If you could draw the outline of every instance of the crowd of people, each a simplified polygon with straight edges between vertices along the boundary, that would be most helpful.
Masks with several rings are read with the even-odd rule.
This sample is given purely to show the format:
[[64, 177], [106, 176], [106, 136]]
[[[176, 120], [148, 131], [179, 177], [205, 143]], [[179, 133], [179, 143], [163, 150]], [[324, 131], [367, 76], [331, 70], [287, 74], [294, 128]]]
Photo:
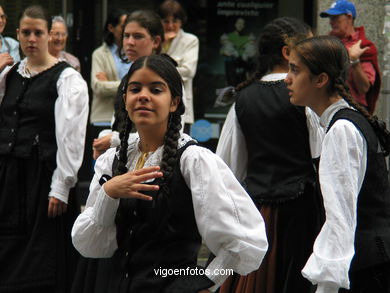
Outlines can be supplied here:
[[[0, 5], [0, 264], [0, 292], [29, 293], [156, 293], [234, 293], [329, 293], [346, 292], [355, 293], [390, 293], [390, 186], [385, 158], [390, 154], [390, 133], [383, 122], [373, 116], [381, 84], [376, 46], [365, 37], [364, 28], [354, 26], [357, 13], [355, 5], [348, 0], [338, 0], [319, 16], [328, 18], [332, 29], [328, 36], [314, 36], [310, 26], [293, 17], [279, 17], [266, 24], [257, 37], [255, 71], [250, 78], [225, 93], [235, 99], [223, 126], [215, 154], [189, 136], [190, 125], [194, 122], [192, 83], [196, 72], [199, 50], [198, 37], [182, 30], [187, 18], [182, 6], [177, 0], [164, 0], [156, 12], [148, 10], [126, 11], [119, 9], [110, 11], [105, 24], [103, 44], [93, 52], [91, 74], [92, 106], [89, 110], [88, 86], [80, 73], [80, 63], [77, 57], [65, 51], [68, 32], [66, 22], [61, 16], [50, 17], [42, 6], [32, 5], [23, 10], [18, 20], [17, 41], [2, 35], [8, 18]], [[85, 208], [81, 212], [76, 198], [77, 174], [82, 164], [85, 147], [93, 147], [94, 171]], [[211, 253], [205, 268], [198, 265], [197, 256], [203, 242]], [[91, 146], [85, 145], [86, 131], [89, 122], [95, 139]]]

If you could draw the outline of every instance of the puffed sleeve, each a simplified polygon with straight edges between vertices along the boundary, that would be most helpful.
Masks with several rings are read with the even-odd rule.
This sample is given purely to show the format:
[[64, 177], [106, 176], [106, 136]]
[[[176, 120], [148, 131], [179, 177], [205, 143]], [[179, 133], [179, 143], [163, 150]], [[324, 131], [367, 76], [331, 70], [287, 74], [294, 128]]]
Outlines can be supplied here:
[[179, 45], [183, 47], [180, 51], [184, 53], [180, 57], [176, 56], [172, 56], [176, 60], [178, 64], [177, 69], [182, 77], [183, 81], [186, 81], [194, 78], [196, 71], [198, 61], [199, 45], [199, 41], [197, 37], [191, 34], [187, 34], [187, 36], [190, 35], [191, 37], [186, 38], [187, 43]]
[[235, 105], [234, 103], [229, 111], [223, 126], [216, 150], [216, 154], [222, 158], [232, 171], [236, 178], [241, 182], [245, 179], [246, 176], [248, 156], [247, 151], [246, 142], [236, 115], [235, 109]]
[[99, 51], [95, 50], [92, 55], [91, 79], [91, 87], [94, 93], [100, 97], [111, 98], [116, 96], [118, 88], [120, 84], [119, 76], [116, 76], [117, 80], [99, 81], [95, 75], [99, 72], [107, 72], [108, 68], [106, 68], [104, 64], [108, 62], [104, 59], [110, 57], [106, 55]]
[[350, 121], [338, 119], [325, 136], [322, 148], [319, 170], [319, 176], [320, 184], [326, 216], [325, 222], [314, 243], [313, 252], [302, 271], [303, 276], [318, 286], [316, 293], [337, 293], [339, 288], [349, 288], [349, 278], [348, 274], [351, 261], [354, 255], [354, 242], [357, 219], [357, 202], [366, 169], [367, 144], [362, 135]]
[[226, 269], [232, 269], [241, 275], [245, 275], [257, 269], [260, 265], [268, 247], [267, 240], [263, 218], [249, 196], [236, 179], [225, 163], [216, 155], [207, 149], [196, 146], [190, 146], [183, 153], [180, 162], [181, 170], [186, 183], [191, 189], [195, 215], [198, 229], [206, 245], [216, 257], [207, 268], [211, 272], [208, 276], [215, 284], [214, 288], [218, 288], [228, 276], [212, 273]]
[[57, 147], [56, 161], [57, 165], [52, 177], [51, 188], [49, 195], [67, 203], [70, 188], [74, 187], [77, 181], [77, 174], [83, 159], [86, 130], [89, 106], [88, 91], [87, 85], [79, 73], [72, 68], [66, 68], [61, 74], [57, 83], [58, 97], [55, 104], [55, 128]]
[[117, 248], [116, 233], [115, 217], [119, 204], [119, 199], [113, 199], [106, 194], [103, 187], [98, 183], [102, 175], [112, 176], [112, 165], [115, 154], [115, 148], [111, 148], [98, 158], [95, 165], [95, 173], [91, 182], [89, 195], [87, 201], [85, 210], [79, 215], [74, 224], [71, 233], [73, 245], [84, 257], [99, 258], [111, 257]]

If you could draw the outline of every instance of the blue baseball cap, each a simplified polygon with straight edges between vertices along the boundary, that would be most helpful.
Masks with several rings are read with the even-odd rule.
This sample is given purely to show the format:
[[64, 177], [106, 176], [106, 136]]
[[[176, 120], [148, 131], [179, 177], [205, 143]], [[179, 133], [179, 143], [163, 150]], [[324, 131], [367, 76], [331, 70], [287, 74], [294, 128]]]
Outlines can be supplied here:
[[350, 14], [351, 14], [353, 18], [356, 18], [356, 9], [353, 3], [345, 0], [340, 0], [332, 3], [331, 7], [327, 10], [320, 13], [320, 17], [327, 17], [335, 15]]

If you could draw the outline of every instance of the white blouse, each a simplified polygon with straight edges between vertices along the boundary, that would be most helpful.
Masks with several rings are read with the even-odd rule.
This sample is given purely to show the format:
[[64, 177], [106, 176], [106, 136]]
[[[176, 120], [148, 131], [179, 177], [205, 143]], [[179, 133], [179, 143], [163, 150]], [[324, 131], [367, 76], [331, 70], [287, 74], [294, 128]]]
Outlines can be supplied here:
[[[218, 288], [226, 278], [226, 275], [213, 274], [215, 269], [231, 269], [240, 274], [245, 275], [258, 268], [268, 248], [264, 222], [255, 205], [224, 162], [217, 156], [207, 149], [197, 146], [189, 146], [183, 153], [180, 160], [180, 166], [183, 177], [192, 194], [194, 211], [199, 232], [204, 242], [216, 257], [208, 266], [211, 273], [208, 277], [215, 283], [214, 289]], [[117, 248], [115, 217], [119, 203], [119, 199], [114, 199], [108, 196], [98, 181], [103, 174], [112, 175], [112, 164], [115, 154], [115, 149], [111, 148], [97, 159], [95, 167], [95, 173], [90, 186], [90, 192], [84, 212], [77, 219], [72, 230], [72, 238], [74, 246], [83, 256], [97, 258], [111, 257]], [[128, 160], [128, 170], [134, 170], [137, 160], [142, 153], [138, 148], [139, 138], [137, 134], [133, 134], [129, 145]], [[159, 165], [162, 159], [163, 145], [146, 158], [145, 167]], [[192, 139], [183, 133], [179, 141], [179, 148]]]
[[[235, 105], [234, 103], [229, 111], [223, 126], [217, 147], [216, 152], [232, 170], [238, 180], [241, 182], [245, 179], [248, 161], [248, 156], [245, 138], [242, 132], [235, 110]], [[311, 109], [306, 107], [305, 111], [307, 120], [312, 157], [318, 157], [319, 155], [320, 146], [317, 142], [322, 140], [324, 134], [323, 130], [319, 125], [319, 117]], [[262, 77], [261, 81], [274, 81], [283, 80], [287, 75], [287, 73], [277, 73], [273, 74], [269, 74]]]
[[[343, 119], [338, 119], [323, 138], [319, 172], [320, 184], [326, 216], [325, 222], [314, 244], [313, 252], [302, 271], [303, 276], [314, 284], [318, 284], [316, 293], [337, 293], [340, 287], [349, 288], [349, 280], [348, 273], [351, 261], [354, 255], [354, 242], [356, 226], [357, 206], [358, 195], [361, 188], [366, 170], [367, 158], [367, 143], [362, 134], [351, 121]], [[320, 124], [326, 130], [335, 113], [342, 108], [351, 108], [344, 100], [340, 100], [326, 109], [320, 118]]]
[[[52, 176], [51, 187], [49, 194], [50, 197], [54, 197], [66, 203], [68, 202], [69, 190], [74, 187], [77, 181], [77, 173], [82, 163], [84, 151], [84, 146], [89, 105], [88, 90], [87, 85], [79, 72], [70, 67], [63, 70], [57, 82], [57, 86], [58, 98], [56, 99], [54, 112], [55, 120], [55, 129], [57, 148], [56, 160], [57, 166]], [[1, 104], [5, 93], [6, 79], [6, 75], [12, 67], [8, 67], [0, 74], [0, 104]], [[29, 73], [26, 69], [26, 63], [27, 59], [23, 59], [20, 63], [17, 70], [23, 77], [29, 78], [35, 75]]]

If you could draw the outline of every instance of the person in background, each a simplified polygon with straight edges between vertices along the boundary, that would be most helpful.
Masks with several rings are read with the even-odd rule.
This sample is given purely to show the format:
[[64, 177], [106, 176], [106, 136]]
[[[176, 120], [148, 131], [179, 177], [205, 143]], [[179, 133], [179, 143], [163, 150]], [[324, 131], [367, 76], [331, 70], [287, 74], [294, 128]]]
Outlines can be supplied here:
[[108, 13], [107, 19], [104, 28], [104, 41], [102, 45], [93, 52], [92, 57], [91, 80], [91, 87], [93, 94], [92, 105], [90, 117], [90, 121], [92, 125], [92, 135], [95, 139], [101, 131], [110, 127], [113, 113], [116, 94], [122, 77], [126, 74], [130, 66], [129, 62], [123, 61], [120, 57], [122, 53], [118, 50], [121, 46], [123, 29], [127, 14], [125, 10], [115, 9]]
[[[160, 17], [155, 12], [148, 10], [138, 10], [133, 12], [127, 17], [124, 25], [123, 40], [120, 49], [124, 54], [123, 59], [131, 63], [140, 57], [147, 56], [154, 54], [160, 54], [162, 45], [164, 38], [164, 32]], [[125, 79], [124, 77], [118, 89], [115, 105], [114, 120], [112, 127], [113, 131], [109, 130], [102, 131], [99, 135], [99, 138], [95, 139], [93, 143], [93, 148], [94, 152], [93, 157], [95, 159], [109, 148], [118, 146], [120, 142], [119, 136], [119, 132], [124, 126], [124, 121], [126, 121], [127, 114], [123, 100], [123, 90]]]
[[3, 64], [7, 65], [11, 65], [16, 62], [20, 61], [19, 47], [19, 43], [15, 40], [12, 38], [8, 37], [4, 37], [3, 34], [7, 21], [7, 16], [4, 11], [3, 6], [0, 5], [0, 68], [4, 68]]
[[352, 2], [344, 0], [338, 0], [327, 10], [320, 13], [320, 17], [329, 17], [329, 22], [332, 29], [330, 34], [340, 39], [347, 49], [349, 56], [350, 67], [348, 71], [347, 84], [350, 89], [352, 97], [372, 114], [374, 113], [380, 90], [381, 82], [381, 78], [378, 61], [378, 53], [374, 43], [366, 38], [365, 31], [363, 26], [355, 27], [354, 22], [357, 16], [355, 5]]
[[312, 35], [310, 27], [298, 19], [287, 17], [282, 17], [269, 22], [263, 29], [259, 37], [257, 48], [257, 70], [252, 78], [236, 86], [236, 102], [229, 112], [222, 130], [216, 152], [227, 164], [246, 189], [264, 218], [269, 244], [269, 249], [259, 269], [246, 276], [232, 276], [220, 288], [220, 293], [290, 293], [295, 292], [310, 293], [313, 285], [301, 275], [301, 270], [311, 253], [314, 240], [320, 229], [323, 220], [321, 216], [322, 207], [321, 200], [315, 188], [315, 174], [309, 142], [309, 137], [316, 137], [317, 133], [308, 133], [307, 123], [318, 123], [314, 112], [305, 113], [305, 107], [297, 107], [291, 104], [284, 80], [288, 71], [289, 49], [285, 39], [290, 38], [302, 39]]
[[79, 59], [75, 56], [69, 53], [64, 51], [68, 35], [68, 31], [65, 20], [60, 16], [54, 16], [52, 19], [52, 24], [50, 32], [49, 49], [49, 53], [61, 61], [65, 61], [71, 65], [75, 69], [79, 72], [81, 71]]
[[[126, 293], [156, 292], [175, 293], [205, 293], [218, 288], [227, 276], [223, 271], [231, 269], [241, 274], [246, 274], [258, 268], [268, 247], [263, 219], [248, 195], [222, 160], [212, 152], [200, 146], [189, 136], [181, 133], [181, 116], [184, 112], [182, 80], [170, 57], [159, 55], [152, 55], [137, 59], [132, 65], [126, 77], [123, 98], [128, 112], [119, 149], [111, 148], [97, 160], [86, 208], [76, 221], [72, 231], [73, 243], [82, 255], [95, 258], [112, 258], [113, 264], [107, 293]], [[209, 273], [188, 274], [163, 276], [157, 269], [186, 271], [197, 268], [197, 257], [202, 239], [216, 256], [207, 268]], [[133, 125], [138, 132], [128, 139]]]
[[72, 189], [76, 184], [78, 171], [82, 163], [88, 114], [88, 88], [80, 73], [73, 69], [68, 63], [60, 61], [51, 55], [48, 50], [49, 32], [51, 25], [51, 18], [41, 6], [29, 6], [22, 13], [19, 19], [17, 33], [21, 49], [26, 58], [11, 67], [5, 68], [0, 76], [0, 244], [0, 292], [36, 293], [67, 293], [69, 289], [78, 255], [71, 245], [69, 229], [78, 213], [78, 207], [75, 203], [75, 194]]
[[193, 94], [193, 79], [196, 73], [199, 49], [199, 39], [194, 35], [183, 31], [182, 26], [186, 23], [187, 17], [186, 12], [178, 1], [172, 0], [166, 0], [159, 6], [159, 14], [163, 21], [165, 36], [165, 40], [162, 47], [162, 53], [165, 53], [172, 57], [178, 64], [177, 68], [183, 80], [185, 93], [184, 98], [184, 102], [186, 109], [183, 119], [184, 124], [184, 131], [188, 133], [190, 125], [194, 123]]
[[322, 140], [318, 172], [318, 183], [321, 190], [326, 217], [325, 222], [315, 241], [312, 253], [302, 271], [303, 276], [318, 286], [315, 293], [373, 293], [390, 293], [390, 261], [389, 257], [390, 245], [390, 187], [385, 157], [390, 153], [390, 135], [385, 125], [371, 115], [350, 96], [345, 81], [350, 59], [344, 45], [339, 39], [333, 36], [320, 36], [301, 41], [290, 46], [289, 71], [285, 80], [292, 104], [310, 107], [320, 118], [320, 127], [327, 131]]

